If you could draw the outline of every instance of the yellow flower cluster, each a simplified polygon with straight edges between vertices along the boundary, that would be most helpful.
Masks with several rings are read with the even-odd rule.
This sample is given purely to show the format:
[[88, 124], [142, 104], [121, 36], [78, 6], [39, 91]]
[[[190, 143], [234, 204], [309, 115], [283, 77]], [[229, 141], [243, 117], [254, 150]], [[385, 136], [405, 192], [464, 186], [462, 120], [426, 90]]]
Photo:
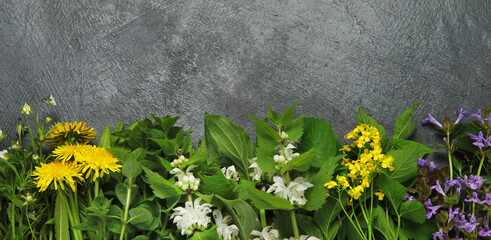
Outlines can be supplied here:
[[[36, 167], [35, 172], [31, 175], [35, 177], [34, 179], [40, 192], [44, 191], [53, 183], [56, 190], [60, 186], [64, 191], [64, 183], [69, 185], [74, 192], [76, 190], [75, 186], [76, 180], [82, 182], [89, 178], [93, 174], [93, 181], [102, 176], [110, 171], [119, 172], [122, 166], [118, 163], [118, 159], [113, 156], [110, 152], [105, 149], [91, 145], [73, 143], [67, 144], [66, 139], [62, 136], [68, 136], [74, 132], [89, 134], [87, 136], [79, 138], [87, 140], [92, 139], [92, 128], [85, 128], [85, 122], [78, 123], [72, 123], [58, 124], [55, 129], [56, 137], [51, 140], [59, 140], [51, 142], [57, 146], [52, 153], [56, 160], [47, 164], [41, 163], [41, 167]], [[85, 174], [85, 179], [82, 175]]]
[[[370, 187], [372, 181], [377, 172], [383, 169], [394, 170], [393, 164], [393, 158], [382, 153], [381, 138], [377, 129], [366, 124], [363, 124], [358, 126], [351, 132], [344, 136], [345, 139], [354, 139], [353, 144], [344, 146], [339, 150], [345, 153], [353, 153], [357, 155], [356, 159], [344, 158], [341, 164], [347, 167], [349, 171], [347, 175], [350, 181], [344, 176], [337, 176], [335, 181], [331, 181], [325, 184], [325, 187], [329, 188], [333, 188], [339, 185], [343, 190], [348, 189], [347, 193], [355, 200], [359, 198], [366, 188]], [[382, 192], [376, 195], [380, 198], [379, 199], [383, 198]], [[353, 149], [358, 149], [358, 151], [353, 151]]]

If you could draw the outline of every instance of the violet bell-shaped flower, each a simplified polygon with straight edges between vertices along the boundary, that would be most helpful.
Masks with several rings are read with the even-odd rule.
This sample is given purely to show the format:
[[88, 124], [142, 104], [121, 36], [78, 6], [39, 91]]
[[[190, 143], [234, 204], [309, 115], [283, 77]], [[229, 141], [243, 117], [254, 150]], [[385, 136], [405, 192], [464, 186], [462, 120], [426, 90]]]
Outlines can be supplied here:
[[482, 226], [478, 232], [478, 235], [482, 237], [490, 237], [491, 235], [491, 230], [490, 230], [488, 225], [487, 218], [488, 217], [484, 216], [483, 221], [484, 229]]
[[429, 219], [433, 216], [431, 215], [436, 215], [437, 212], [436, 211], [441, 207], [440, 205], [434, 206], [432, 205], [431, 201], [432, 200], [428, 198], [425, 202], [424, 205], [427, 211], [427, 212], [426, 216], [428, 220]]
[[430, 123], [440, 128], [442, 128], [443, 127], [441, 123], [436, 120], [429, 112], [428, 115], [427, 113], [428, 117], [428, 118], [425, 119], [421, 121], [421, 124], [426, 125], [424, 124], [428, 124]]
[[483, 133], [481, 130], [478, 134], [479, 135], [470, 134], [472, 133], [467, 133], [474, 142], [472, 144], [476, 146], [481, 150], [486, 147], [491, 147], [491, 136], [487, 137], [489, 138], [484, 138]]

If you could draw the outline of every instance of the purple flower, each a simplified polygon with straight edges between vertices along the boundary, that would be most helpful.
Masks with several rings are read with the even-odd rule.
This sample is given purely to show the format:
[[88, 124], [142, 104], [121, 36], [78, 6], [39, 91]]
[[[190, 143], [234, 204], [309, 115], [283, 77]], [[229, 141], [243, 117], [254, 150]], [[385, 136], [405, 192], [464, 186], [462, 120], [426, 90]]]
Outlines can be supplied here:
[[478, 233], [478, 235], [482, 237], [491, 236], [491, 230], [489, 228], [486, 216], [485, 215], [483, 220], [484, 228], [481, 227]]
[[477, 218], [479, 217], [472, 217], [472, 215], [468, 213], [469, 221], [467, 221], [465, 215], [461, 213], [460, 218], [455, 221], [455, 227], [460, 230], [464, 230], [468, 232], [469, 233], [473, 232], [479, 224], [478, 222], [477, 224]]
[[477, 189], [481, 188], [481, 187], [486, 180], [479, 176], [470, 175], [469, 179], [467, 175], [465, 177], [464, 175], [464, 180], [462, 180], [463, 183], [473, 190], [477, 190]]
[[484, 122], [482, 118], [481, 109], [477, 109], [477, 110], [476, 112], [471, 114], [471, 116], [477, 118], [480, 122], [484, 124]]
[[426, 125], [424, 124], [428, 124], [430, 123], [439, 127], [440, 128], [442, 128], [442, 124], [437, 121], [429, 112], [428, 115], [427, 113], [428, 117], [428, 118], [425, 119], [421, 121], [421, 124]]
[[485, 203], [486, 204], [491, 205], [491, 195], [490, 193], [486, 193], [485, 195], [485, 199], [481, 201], [481, 204]]
[[457, 190], [458, 195], [460, 196], [462, 188], [462, 180], [458, 177], [457, 179], [450, 181], [449, 182], [447, 178], [446, 180], [446, 184], [445, 188], [450, 187], [457, 186], [456, 190]]
[[434, 170], [435, 168], [439, 168], [438, 167], [433, 161], [428, 161], [422, 158], [419, 158], [418, 161], [418, 167], [421, 168], [425, 166], [429, 166], [429, 168], [430, 172]]
[[433, 234], [433, 239], [436, 240], [447, 240], [447, 237], [445, 233], [443, 233], [442, 229], [439, 229], [439, 231], [434, 233]]
[[426, 208], [427, 212], [426, 217], [427, 215], [427, 219], [429, 219], [433, 216], [431, 215], [435, 215], [437, 210], [441, 207], [440, 205], [434, 206], [432, 205], [431, 201], [432, 200], [428, 198], [425, 202], [424, 204]]
[[484, 121], [488, 121], [488, 125], [491, 125], [491, 113], [490, 111], [489, 117], [485, 118]]
[[444, 196], [446, 196], [446, 192], [444, 192], [440, 184], [439, 180], [436, 180], [436, 185], [432, 186], [431, 185], [431, 189], [434, 189], [439, 193]]
[[464, 111], [464, 108], [461, 108], [460, 111], [460, 113], [457, 119], [454, 124], [454, 125], [459, 123], [463, 118], [468, 116], [472, 114], [473, 112], [472, 110]]
[[473, 198], [468, 199], [464, 199], [465, 202], [474, 202], [478, 204], [482, 204], [482, 202], [478, 197], [476, 192], [472, 192]]
[[485, 139], [481, 130], [478, 134], [479, 135], [470, 134], [472, 133], [467, 133], [470, 137], [472, 139], [476, 141], [472, 143], [472, 144], [478, 147], [481, 149], [484, 147], [490, 147], [491, 145], [491, 136], [486, 139], [486, 137]]
[[417, 199], [413, 196], [409, 194], [407, 194], [405, 198], [402, 200], [405, 202], [412, 200], [416, 200]]
[[460, 214], [459, 212], [460, 208], [456, 208], [455, 210], [452, 210], [452, 207], [450, 207], [448, 213], [449, 216], [448, 221], [449, 222], [455, 217], [459, 216]]

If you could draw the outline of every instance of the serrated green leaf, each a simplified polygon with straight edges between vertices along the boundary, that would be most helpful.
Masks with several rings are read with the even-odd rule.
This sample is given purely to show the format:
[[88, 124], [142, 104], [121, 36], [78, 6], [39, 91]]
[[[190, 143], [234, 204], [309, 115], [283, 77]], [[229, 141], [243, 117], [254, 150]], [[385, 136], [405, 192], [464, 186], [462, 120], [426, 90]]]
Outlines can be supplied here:
[[310, 150], [301, 154], [297, 157], [288, 162], [281, 170], [281, 175], [282, 175], [287, 171], [291, 170], [295, 170], [303, 172], [307, 171], [310, 167], [311, 164], [314, 159], [315, 154], [316, 150], [314, 149], [310, 149]]
[[398, 181], [398, 182], [402, 183], [416, 176], [418, 168], [417, 166], [417, 162], [419, 154], [419, 148], [406, 148], [390, 151], [385, 155], [392, 156], [394, 160], [393, 163], [394, 170], [388, 173], [393, 179]]
[[410, 136], [415, 126], [417, 121], [411, 121], [411, 119], [414, 113], [416, 106], [420, 105], [422, 103], [421, 102], [413, 105], [401, 113], [398, 117], [395, 123], [394, 131], [394, 135], [393, 139], [405, 139]]
[[288, 200], [274, 196], [274, 195], [264, 192], [252, 187], [250, 187], [246, 190], [248, 190], [249, 198], [255, 207], [259, 209], [272, 210], [280, 209], [281, 210], [289, 210], [293, 209], [293, 205]]
[[268, 140], [272, 140], [278, 142], [278, 143], [282, 141], [282, 139], [276, 130], [275, 130], [266, 122], [251, 115], [247, 114], [255, 123], [256, 134], [258, 138], [260, 137]]
[[233, 198], [234, 196], [233, 191], [233, 187], [229, 180], [224, 176], [222, 172], [218, 169], [214, 175], [210, 176], [204, 175], [200, 175], [199, 178], [201, 179], [201, 183], [199, 187], [201, 192], [204, 193], [210, 193], [222, 196], [226, 198]]
[[399, 209], [400, 206], [407, 193], [405, 187], [391, 177], [384, 174], [377, 176], [375, 183], [378, 188], [382, 190], [382, 191], [388, 199], [392, 202], [396, 209]]
[[181, 196], [182, 194], [182, 190], [180, 189], [168, 180], [167, 180], [158, 174], [148, 169], [144, 168], [143, 169], [144, 171], [146, 176], [155, 196], [162, 199]]
[[242, 171], [242, 175], [249, 179], [248, 172], [249, 161], [254, 155], [254, 148], [249, 136], [247, 134], [243, 128], [233, 123], [227, 118], [223, 116], [213, 115], [205, 115], [205, 126], [217, 147], [218, 152], [223, 154], [232, 160], [238, 168], [238, 170]]
[[269, 121], [273, 124], [277, 126], [280, 124], [280, 118], [279, 114], [273, 111], [272, 107], [268, 104], [268, 113], [267, 117]]
[[285, 132], [288, 134], [288, 138], [287, 139], [291, 141], [297, 141], [303, 134], [303, 120], [306, 115], [305, 113], [304, 115], [300, 116], [287, 125], [285, 125]]
[[104, 129], [98, 144], [98, 147], [107, 148], [111, 147], [111, 130], [109, 126], [110, 125], [106, 125]]
[[142, 133], [140, 124], [137, 124], [131, 131], [128, 137], [128, 143], [131, 147], [136, 148], [142, 147], [145, 145], [144, 142], [144, 134]]
[[328, 157], [332, 157], [336, 155], [338, 148], [339, 143], [337, 137], [334, 132], [332, 126], [323, 119], [307, 118], [303, 118], [303, 123], [304, 133], [302, 137], [302, 142], [298, 148], [299, 152], [304, 152], [312, 148], [318, 149], [318, 150], [313, 163], [312, 162], [312, 166], [317, 167], [322, 166], [322, 162], [327, 160]]
[[139, 175], [140, 173], [141, 175], [142, 169], [141, 164], [134, 159], [129, 159], [131, 160], [127, 160], [123, 165], [122, 170], [122, 174], [128, 178], [133, 179]]
[[426, 221], [422, 224], [418, 224], [414, 222], [405, 220], [403, 218], [402, 225], [402, 232], [407, 238], [417, 240], [424, 240], [431, 239], [432, 237], [432, 233], [438, 231], [438, 227], [435, 222], [436, 221], [429, 221], [431, 220]]
[[378, 129], [381, 139], [382, 139], [381, 143], [383, 146], [386, 140], [387, 140], [387, 136], [385, 128], [381, 125], [380, 125], [376, 119], [370, 116], [363, 110], [361, 106], [359, 108], [357, 119], [357, 125], [366, 124], [367, 124], [374, 127]]
[[333, 234], [331, 233], [333, 232], [337, 233], [338, 229], [334, 229], [332, 228], [332, 224], [341, 212], [342, 208], [340, 204], [336, 199], [330, 198], [329, 198], [325, 204], [321, 208], [314, 212], [314, 222], [319, 228], [322, 232], [324, 236], [328, 236]]
[[412, 201], [403, 202], [401, 206], [399, 211], [399, 215], [403, 218], [404, 218], [413, 222], [419, 223], [423, 223], [426, 219], [426, 210], [424, 206], [421, 202], [414, 200], [410, 200]]
[[373, 225], [385, 238], [386, 239], [399, 239], [394, 234], [396, 231], [396, 226], [393, 220], [391, 215], [380, 206], [377, 206], [374, 210], [375, 218], [373, 224]]
[[190, 240], [215, 240], [219, 239], [218, 234], [216, 228], [218, 227], [216, 226], [211, 227], [211, 228], [201, 232], [197, 232], [193, 234], [191, 238], [188, 239]]
[[138, 207], [137, 207], [129, 210], [130, 221], [129, 222], [133, 224], [136, 224], [148, 222], [152, 220], [153, 218], [153, 217], [150, 211], [144, 208]]
[[227, 210], [227, 213], [231, 215], [233, 219], [234, 224], [239, 228], [239, 234], [240, 238], [244, 240], [250, 238], [250, 232], [256, 228], [259, 223], [257, 215], [255, 211], [248, 203], [243, 200], [228, 200], [217, 195], [213, 196], [223, 203], [223, 204]]
[[293, 120], [293, 113], [295, 106], [301, 101], [298, 101], [284, 111], [279, 121], [282, 126], [288, 126]]
[[175, 156], [179, 148], [179, 146], [176, 141], [175, 139], [170, 139], [172, 140], [166, 139], [150, 138], [150, 139], [159, 145], [166, 156]]
[[56, 196], [55, 211], [55, 236], [57, 240], [69, 240], [70, 238], [69, 226], [68, 213], [68, 209], [67, 205], [66, 198], [63, 194], [65, 194], [61, 191], [58, 191], [57, 198]]
[[278, 154], [278, 150], [275, 148], [278, 146], [278, 142], [260, 137], [257, 139], [257, 143], [256, 152], [257, 162], [261, 170], [265, 172], [274, 172], [278, 170], [275, 168], [276, 164], [273, 159], [274, 155]]
[[307, 180], [314, 185], [314, 186], [306, 190], [305, 195], [307, 200], [306, 204], [301, 207], [304, 209], [310, 211], [314, 211], [322, 207], [326, 201], [328, 190], [324, 185], [327, 181], [328, 183], [331, 179], [331, 175], [324, 171], [320, 171]]
[[430, 148], [424, 145], [410, 140], [396, 139], [390, 139], [388, 142], [389, 146], [396, 147], [396, 149], [401, 149], [408, 148], [406, 149], [413, 148], [417, 148], [418, 154], [418, 158], [422, 158], [425, 154], [438, 151], [438, 150]]

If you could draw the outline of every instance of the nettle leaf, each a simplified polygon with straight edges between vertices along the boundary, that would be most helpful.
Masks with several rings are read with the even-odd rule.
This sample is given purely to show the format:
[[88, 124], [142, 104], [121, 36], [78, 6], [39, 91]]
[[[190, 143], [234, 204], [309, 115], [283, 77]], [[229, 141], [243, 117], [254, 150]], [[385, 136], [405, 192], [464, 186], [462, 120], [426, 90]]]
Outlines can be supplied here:
[[320, 239], [322, 239], [322, 233], [320, 229], [315, 224], [311, 224], [313, 223], [313, 217], [305, 215], [300, 214], [296, 214], [297, 222], [298, 227], [304, 232], [311, 236], [314, 236]]
[[417, 122], [416, 120], [412, 121], [411, 120], [415, 110], [415, 107], [421, 104], [422, 102], [418, 103], [416, 103], [407, 109], [399, 115], [395, 123], [394, 131], [394, 135], [393, 139], [405, 139], [410, 136]]
[[138, 224], [148, 222], [154, 219], [150, 211], [144, 208], [138, 207], [137, 207], [129, 210], [130, 222], [133, 224]]
[[397, 239], [397, 236], [393, 236], [396, 231], [396, 226], [392, 218], [391, 214], [385, 210], [380, 206], [377, 206], [374, 211], [375, 217], [373, 224], [373, 225], [385, 238], [386, 239]]
[[393, 160], [394, 171], [389, 172], [389, 174], [393, 179], [398, 181], [398, 182], [402, 183], [416, 176], [418, 169], [417, 165], [417, 161], [419, 157], [419, 153], [418, 148], [410, 147], [412, 148], [406, 148], [390, 151], [386, 155], [393, 157], [394, 161]]
[[254, 148], [251, 140], [243, 128], [233, 123], [227, 118], [223, 116], [213, 115], [205, 115], [205, 128], [207, 128], [210, 135], [217, 147], [219, 153], [223, 154], [232, 160], [247, 179], [248, 177], [248, 168], [249, 164], [248, 160], [254, 156]]
[[323, 236], [329, 236], [333, 234], [333, 233], [337, 233], [339, 226], [337, 228], [333, 226], [334, 222], [337, 221], [337, 218], [340, 213], [342, 209], [341, 205], [337, 200], [333, 198], [329, 198], [325, 204], [321, 208], [314, 212], [314, 222], [319, 228], [322, 232]]
[[401, 217], [416, 223], [423, 223], [426, 219], [426, 210], [424, 206], [421, 202], [414, 200], [410, 200], [412, 201], [403, 202], [400, 208], [399, 213]]
[[303, 152], [307, 151], [312, 148], [319, 150], [316, 153], [312, 166], [317, 167], [322, 166], [322, 162], [327, 160], [328, 157], [332, 157], [336, 155], [340, 145], [332, 127], [332, 126], [323, 119], [309, 118], [303, 118], [303, 129], [304, 133], [302, 137], [302, 144], [298, 148], [299, 152]]
[[284, 111], [279, 121], [282, 126], [288, 126], [291, 122], [292, 124], [293, 118], [293, 113], [295, 106], [300, 102], [298, 101]]
[[260, 137], [268, 140], [272, 140], [277, 142], [278, 143], [282, 141], [282, 139], [276, 130], [274, 129], [266, 122], [251, 115], [247, 114], [255, 123], [256, 134], [258, 138]]
[[129, 159], [131, 160], [127, 160], [123, 165], [122, 170], [122, 174], [126, 177], [132, 179], [136, 179], [134, 178], [141, 174], [142, 170], [142, 166], [141, 165], [138, 161], [134, 159]]
[[280, 124], [280, 118], [279, 114], [273, 111], [272, 107], [268, 104], [268, 113], [267, 117], [269, 121], [273, 124], [277, 126]]
[[168, 134], [170, 130], [180, 118], [179, 116], [174, 117], [166, 116], [161, 118], [156, 116], [152, 114], [150, 115], [153, 117], [157, 124], [159, 124], [159, 125], [166, 135]]
[[367, 124], [374, 127], [378, 129], [381, 139], [382, 139], [381, 143], [383, 146], [386, 140], [387, 140], [387, 136], [385, 128], [381, 125], [379, 124], [377, 120], [370, 116], [363, 110], [361, 106], [359, 108], [357, 119], [357, 125], [366, 124]]
[[278, 170], [275, 167], [276, 163], [274, 162], [273, 157], [274, 155], [278, 154], [278, 150], [277, 148], [279, 143], [273, 140], [267, 139], [260, 137], [258, 137], [257, 142], [256, 152], [257, 162], [262, 171], [267, 172], [274, 172]]
[[424, 145], [410, 140], [396, 139], [391, 139], [388, 141], [388, 145], [396, 147], [398, 149], [411, 148], [417, 148], [418, 150], [418, 158], [422, 158], [425, 154], [438, 151], [438, 150], [430, 148]]
[[202, 232], [197, 232], [193, 234], [191, 238], [188, 239], [190, 240], [215, 240], [219, 239], [218, 235], [217, 230], [216, 231], [217, 226], [213, 226], [213, 227]]
[[199, 187], [201, 192], [204, 193], [211, 193], [222, 196], [228, 198], [233, 198], [234, 196], [233, 191], [233, 187], [229, 180], [224, 176], [220, 169], [217, 169], [217, 170], [214, 175], [209, 176], [207, 175], [199, 175], [201, 182]]
[[272, 210], [280, 209], [281, 210], [291, 210], [295, 207], [286, 199], [280, 198], [273, 195], [257, 189], [252, 187], [247, 188], [248, 192], [249, 196], [248, 196], [254, 206], [259, 209]]
[[294, 120], [289, 124], [285, 126], [285, 130], [284, 131], [288, 134], [288, 138], [287, 139], [291, 141], [295, 141], [299, 139], [303, 134], [303, 120], [306, 115], [305, 113], [304, 115], [300, 116]]
[[438, 227], [435, 222], [436, 221], [432, 221], [428, 220], [421, 224], [418, 224], [414, 222], [402, 219], [402, 229], [401, 229], [404, 236], [410, 239], [419, 240], [424, 240], [431, 239], [433, 233], [437, 231], [438, 231]]
[[310, 167], [311, 164], [314, 159], [315, 154], [316, 150], [314, 149], [310, 149], [310, 150], [301, 154], [297, 157], [288, 162], [281, 170], [282, 175], [287, 171], [291, 170], [295, 170], [303, 172], [307, 171]]
[[380, 189], [393, 204], [398, 209], [406, 195], [406, 191], [405, 187], [388, 175], [383, 174], [378, 176], [375, 182], [376, 186]]
[[[255, 211], [246, 201], [242, 200], [228, 200], [217, 195], [213, 196], [223, 203], [224, 207], [227, 209], [227, 213], [231, 215], [233, 219], [233, 223], [239, 228], [239, 234], [240, 238], [244, 240], [246, 239], [250, 239], [250, 232], [255, 229], [259, 224], [258, 217]], [[223, 211], [222, 214], [227, 215]]]
[[131, 131], [128, 137], [128, 143], [131, 147], [136, 148], [143, 147], [145, 144], [145, 138], [143, 133], [142, 130], [141, 122], [138, 123]]
[[168, 198], [177, 197], [182, 195], [182, 190], [180, 189], [171, 182], [158, 174], [146, 168], [143, 168], [143, 169], [148, 180], [148, 182], [154, 193], [156, 197], [163, 199]]
[[176, 141], [175, 139], [170, 139], [172, 140], [166, 139], [154, 138], [150, 138], [150, 139], [159, 145], [166, 156], [175, 156], [179, 148], [179, 146]]
[[315, 185], [305, 191], [305, 196], [307, 200], [306, 204], [302, 206], [302, 208], [309, 211], [313, 211], [321, 208], [326, 201], [328, 190], [324, 185], [327, 182], [332, 178], [328, 176], [324, 173], [319, 172], [309, 179], [307, 181]]

